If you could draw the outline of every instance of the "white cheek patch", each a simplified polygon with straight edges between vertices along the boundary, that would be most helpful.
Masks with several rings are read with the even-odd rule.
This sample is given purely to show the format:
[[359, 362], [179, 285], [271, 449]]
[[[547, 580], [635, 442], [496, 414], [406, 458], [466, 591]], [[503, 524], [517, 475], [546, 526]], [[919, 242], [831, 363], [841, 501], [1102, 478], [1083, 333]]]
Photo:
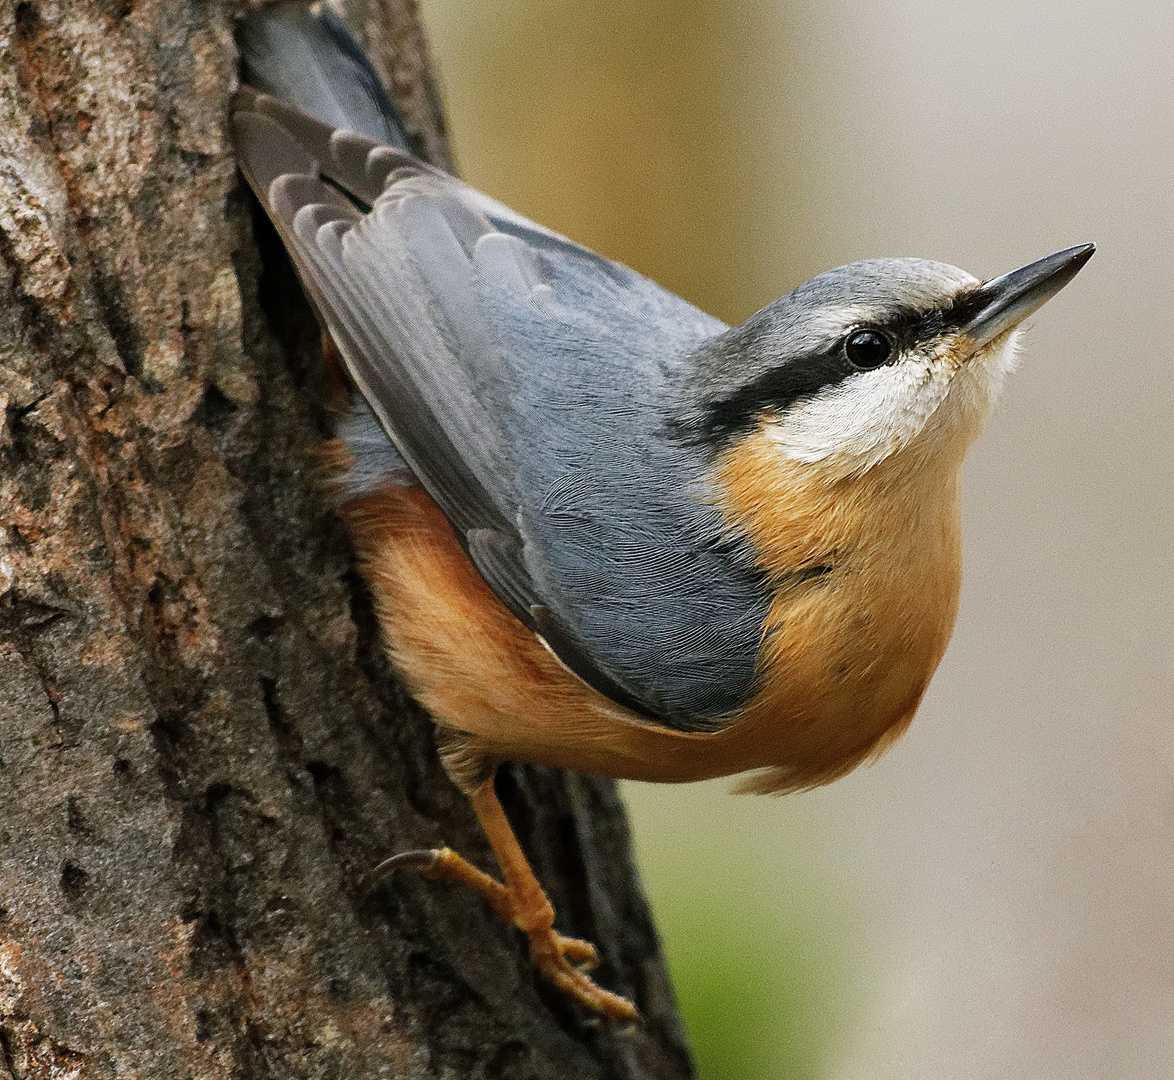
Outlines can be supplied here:
[[832, 461], [844, 464], [846, 472], [862, 472], [902, 447], [916, 435], [944, 399], [949, 388], [948, 374], [938, 365], [927, 366], [920, 358], [909, 358], [887, 367], [853, 374], [836, 386], [792, 407], [784, 415], [766, 424], [766, 436], [779, 445], [786, 459], [806, 463]]
[[960, 363], [944, 343], [931, 351], [908, 354], [890, 366], [856, 373], [835, 386], [797, 404], [765, 425], [765, 434], [788, 460], [806, 463], [824, 462], [840, 475], [860, 474], [916, 439], [948, 398], [952, 407], [942, 410], [940, 427], [949, 427], [968, 443], [988, 413], [1014, 363], [1017, 334], [1010, 335], [1007, 339]]

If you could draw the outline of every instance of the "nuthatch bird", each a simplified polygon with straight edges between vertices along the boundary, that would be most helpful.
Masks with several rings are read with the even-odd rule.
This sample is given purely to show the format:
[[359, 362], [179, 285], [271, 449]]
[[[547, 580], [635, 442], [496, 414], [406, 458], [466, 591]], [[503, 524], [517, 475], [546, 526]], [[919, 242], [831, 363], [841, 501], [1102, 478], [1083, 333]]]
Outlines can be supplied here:
[[339, 470], [340, 503], [396, 666], [435, 720], [445, 768], [470, 799], [500, 864], [504, 885], [447, 849], [409, 853], [390, 862], [469, 884], [526, 934], [541, 973], [592, 1011], [620, 1020], [636, 1016], [634, 1005], [588, 978], [593, 946], [556, 933], [553, 910], [518, 844], [493, 788], [501, 761], [532, 762], [638, 780], [676, 782], [747, 773], [744, 789], [780, 793], [827, 783], [877, 754], [908, 726], [952, 633], [960, 588], [960, 465], [1014, 366], [1019, 324], [1068, 283], [1093, 254], [1093, 244], [1070, 248], [985, 283], [950, 265], [910, 258], [864, 260], [820, 274], [732, 329], [632, 271], [529, 221], [408, 152], [393, 107], [358, 46], [334, 17], [288, 2], [254, 12], [241, 30], [246, 79], [232, 105], [239, 163], [279, 234], [356, 391], [329, 450]]

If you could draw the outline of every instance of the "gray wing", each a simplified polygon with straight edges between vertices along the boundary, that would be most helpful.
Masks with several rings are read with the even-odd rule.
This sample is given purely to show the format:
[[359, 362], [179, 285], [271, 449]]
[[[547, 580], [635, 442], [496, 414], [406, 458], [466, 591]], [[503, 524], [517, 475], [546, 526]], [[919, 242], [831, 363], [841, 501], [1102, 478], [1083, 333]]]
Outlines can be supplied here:
[[233, 121], [242, 165], [289, 247], [311, 297], [366, 399], [409, 466], [446, 514], [476, 567], [499, 598], [586, 682], [622, 703], [682, 728], [701, 725], [740, 705], [750, 691], [768, 598], [750, 552], [730, 536], [702, 493], [707, 461], [702, 451], [668, 437], [670, 376], [691, 350], [726, 327], [635, 273], [521, 218], [500, 204], [401, 152], [328, 126], [247, 89], [238, 99]]

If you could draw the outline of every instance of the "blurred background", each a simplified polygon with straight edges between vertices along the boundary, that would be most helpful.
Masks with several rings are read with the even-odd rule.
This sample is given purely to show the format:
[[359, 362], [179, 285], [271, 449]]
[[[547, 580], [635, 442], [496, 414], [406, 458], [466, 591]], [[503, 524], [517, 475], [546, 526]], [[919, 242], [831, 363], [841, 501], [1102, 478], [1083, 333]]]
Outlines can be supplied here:
[[986, 278], [1073, 243], [1096, 240], [1100, 251], [1074, 283], [1032, 320], [1022, 369], [966, 466], [964, 591], [956, 636], [911, 732], [882, 761], [820, 792], [776, 800], [729, 795], [730, 781], [680, 788], [627, 785], [637, 843], [703, 1080], [1113, 1077], [1117, 1080], [1174, 1077], [1174, 331], [1170, 293], [1174, 184], [1174, 5], [1156, 0], [1093, 5], [1049, 0], [853, 0], [423, 0], [464, 177], [520, 211], [650, 276], [721, 318], [735, 323], [816, 272], [863, 256], [912, 255], [952, 262]]

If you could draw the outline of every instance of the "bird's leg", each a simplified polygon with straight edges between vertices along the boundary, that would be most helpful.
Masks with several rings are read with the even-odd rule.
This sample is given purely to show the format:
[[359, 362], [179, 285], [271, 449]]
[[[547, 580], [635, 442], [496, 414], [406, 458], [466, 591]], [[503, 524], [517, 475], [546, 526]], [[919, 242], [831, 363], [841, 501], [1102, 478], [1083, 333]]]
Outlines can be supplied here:
[[451, 849], [414, 852], [392, 858], [372, 872], [374, 876], [409, 863], [418, 867], [425, 877], [458, 881], [480, 893], [501, 917], [527, 933], [531, 956], [544, 978], [591, 1011], [616, 1021], [636, 1021], [640, 1015], [630, 1000], [602, 989], [576, 965], [594, 967], [598, 962], [597, 952], [589, 942], [566, 937], [553, 930], [555, 911], [525, 857], [496, 794], [492, 776], [467, 793], [501, 868], [504, 884], [487, 875]]

